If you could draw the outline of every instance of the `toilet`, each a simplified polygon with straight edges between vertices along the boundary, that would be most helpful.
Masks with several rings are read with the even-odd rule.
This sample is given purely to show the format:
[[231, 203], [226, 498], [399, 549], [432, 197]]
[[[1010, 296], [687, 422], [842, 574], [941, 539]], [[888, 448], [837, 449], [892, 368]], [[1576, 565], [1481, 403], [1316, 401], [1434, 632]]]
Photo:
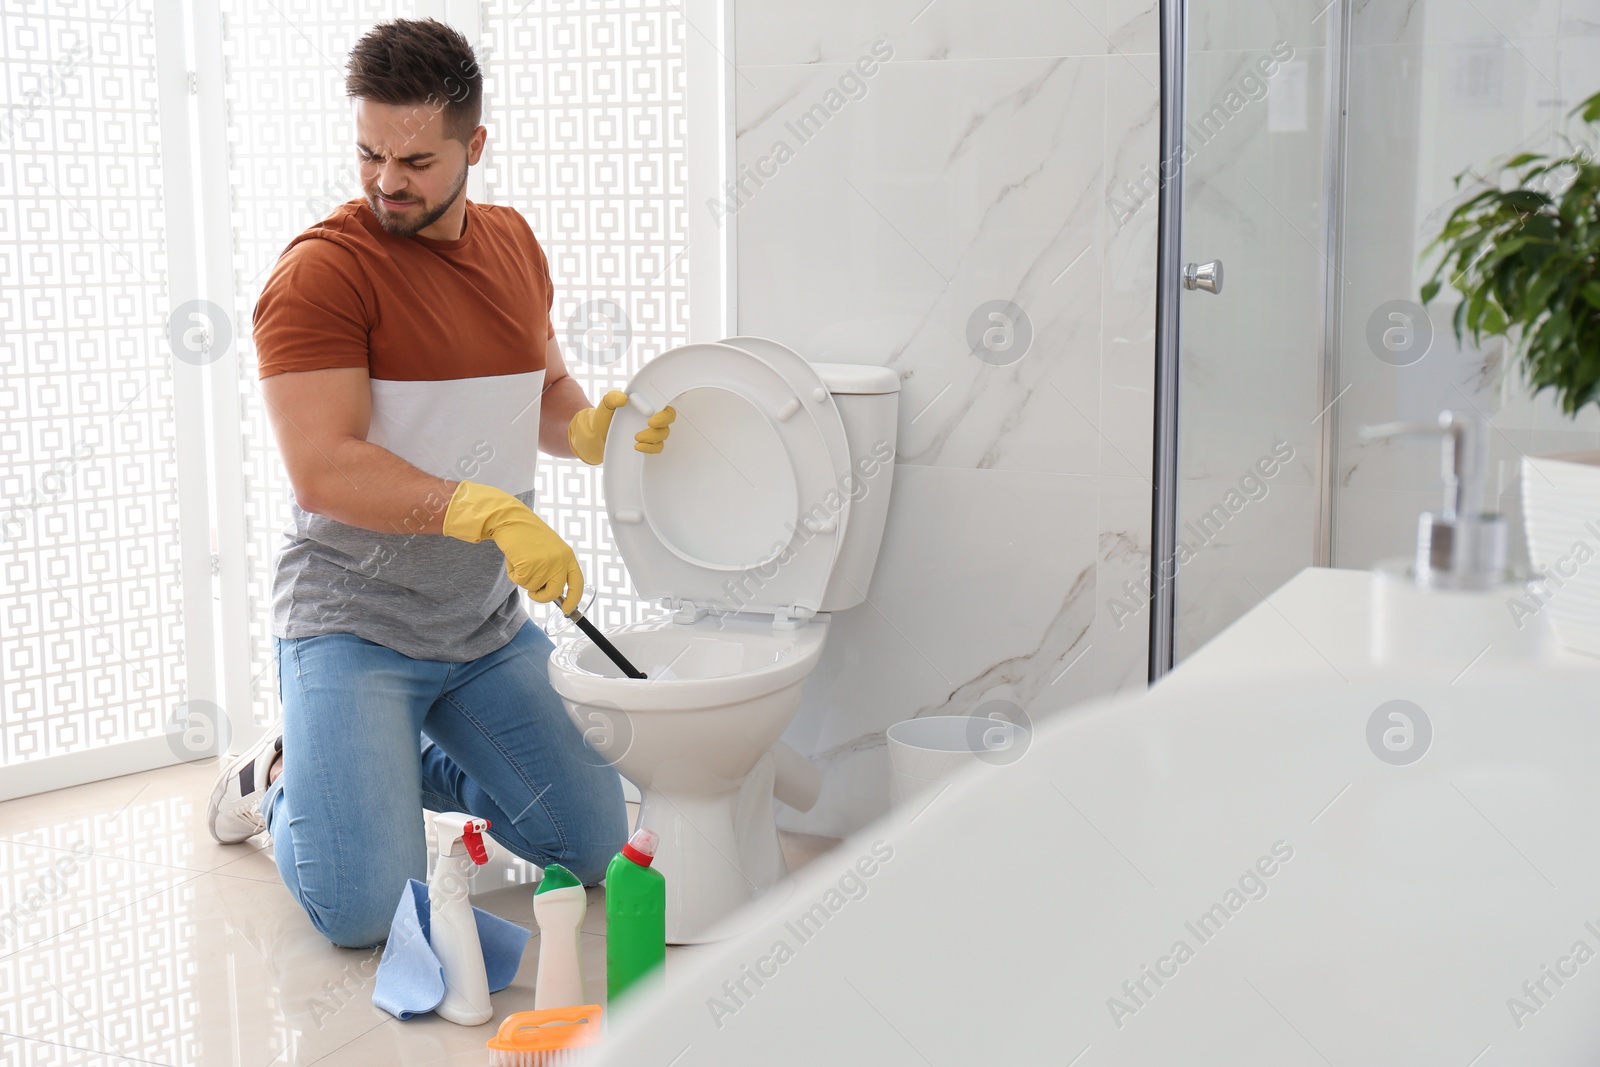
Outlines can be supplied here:
[[[676, 347], [653, 358], [626, 387], [632, 402], [616, 412], [606, 445], [603, 478], [612, 535], [639, 597], [660, 601], [672, 615], [609, 630], [607, 637], [647, 678], [630, 680], [587, 638], [560, 642], [548, 661], [549, 680], [593, 748], [641, 791], [640, 823], [662, 835], [654, 864], [667, 878], [667, 941], [679, 945], [718, 939], [717, 925], [788, 875], [778, 843], [772, 800], [775, 794], [803, 809], [814, 802], [821, 775], [779, 739], [797, 709], [803, 685], [820, 658], [832, 614], [862, 603], [876, 562], [892, 483], [899, 378], [885, 367], [809, 362], [791, 349], [764, 338], [739, 337]], [[662, 453], [644, 454], [632, 447], [649, 414], [670, 404], [678, 411]]]

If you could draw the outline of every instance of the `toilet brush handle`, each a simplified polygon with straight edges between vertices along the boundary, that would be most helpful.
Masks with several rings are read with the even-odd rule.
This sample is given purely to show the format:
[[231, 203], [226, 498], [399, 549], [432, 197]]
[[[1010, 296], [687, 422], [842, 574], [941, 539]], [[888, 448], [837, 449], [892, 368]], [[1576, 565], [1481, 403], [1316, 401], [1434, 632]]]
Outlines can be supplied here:
[[[634, 679], [647, 679], [646, 675], [633, 666], [607, 638], [582, 613], [579, 609], [575, 608], [567, 617], [576, 623], [582, 631], [628, 677]], [[561, 610], [558, 602], [556, 610]]]

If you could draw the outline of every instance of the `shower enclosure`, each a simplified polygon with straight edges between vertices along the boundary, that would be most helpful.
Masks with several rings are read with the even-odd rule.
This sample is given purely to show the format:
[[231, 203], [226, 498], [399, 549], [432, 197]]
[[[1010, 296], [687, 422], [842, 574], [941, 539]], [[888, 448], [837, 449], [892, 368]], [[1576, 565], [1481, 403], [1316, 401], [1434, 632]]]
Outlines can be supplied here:
[[1500, 342], [1458, 346], [1450, 328], [1454, 297], [1448, 290], [1424, 309], [1418, 291], [1432, 264], [1420, 256], [1460, 192], [1454, 178], [1516, 152], [1548, 150], [1589, 134], [1567, 113], [1600, 85], [1600, 0], [1380, 3], [1351, 0], [1162, 0], [1163, 128], [1158, 333], [1151, 677], [1153, 681], [1307, 565], [1359, 568], [1411, 551], [1417, 513], [1438, 503], [1442, 489], [1438, 448], [1418, 441], [1361, 442], [1359, 427], [1380, 422], [1430, 420], [1446, 409], [1479, 413], [1492, 425], [1490, 505], [1512, 516], [1514, 554], [1522, 552], [1517, 464], [1522, 454], [1597, 447], [1600, 422], [1592, 412], [1576, 421], [1563, 418], [1548, 397], [1529, 399]]

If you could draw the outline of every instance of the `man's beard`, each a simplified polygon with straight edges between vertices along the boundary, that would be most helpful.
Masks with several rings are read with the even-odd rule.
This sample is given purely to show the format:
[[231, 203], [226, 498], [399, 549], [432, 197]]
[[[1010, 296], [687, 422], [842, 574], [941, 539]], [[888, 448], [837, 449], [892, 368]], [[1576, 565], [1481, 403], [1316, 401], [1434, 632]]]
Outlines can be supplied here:
[[383, 229], [391, 235], [403, 237], [413, 236], [430, 226], [445, 214], [464, 190], [469, 169], [464, 165], [460, 177], [438, 206], [431, 211], [420, 213], [420, 218], [413, 221], [404, 221], [398, 216], [382, 207], [378, 194], [371, 192], [366, 193], [369, 205]]

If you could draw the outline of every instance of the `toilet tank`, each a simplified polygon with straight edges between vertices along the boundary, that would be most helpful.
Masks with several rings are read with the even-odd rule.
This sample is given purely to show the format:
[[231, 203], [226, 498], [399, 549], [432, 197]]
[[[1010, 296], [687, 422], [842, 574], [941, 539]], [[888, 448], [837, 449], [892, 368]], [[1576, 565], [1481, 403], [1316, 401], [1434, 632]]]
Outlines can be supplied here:
[[853, 468], [839, 489], [851, 499], [845, 531], [819, 612], [842, 611], [863, 602], [876, 564], [888, 510], [897, 437], [899, 377], [888, 368], [866, 365], [814, 362], [813, 366], [830, 392], [843, 422]]

